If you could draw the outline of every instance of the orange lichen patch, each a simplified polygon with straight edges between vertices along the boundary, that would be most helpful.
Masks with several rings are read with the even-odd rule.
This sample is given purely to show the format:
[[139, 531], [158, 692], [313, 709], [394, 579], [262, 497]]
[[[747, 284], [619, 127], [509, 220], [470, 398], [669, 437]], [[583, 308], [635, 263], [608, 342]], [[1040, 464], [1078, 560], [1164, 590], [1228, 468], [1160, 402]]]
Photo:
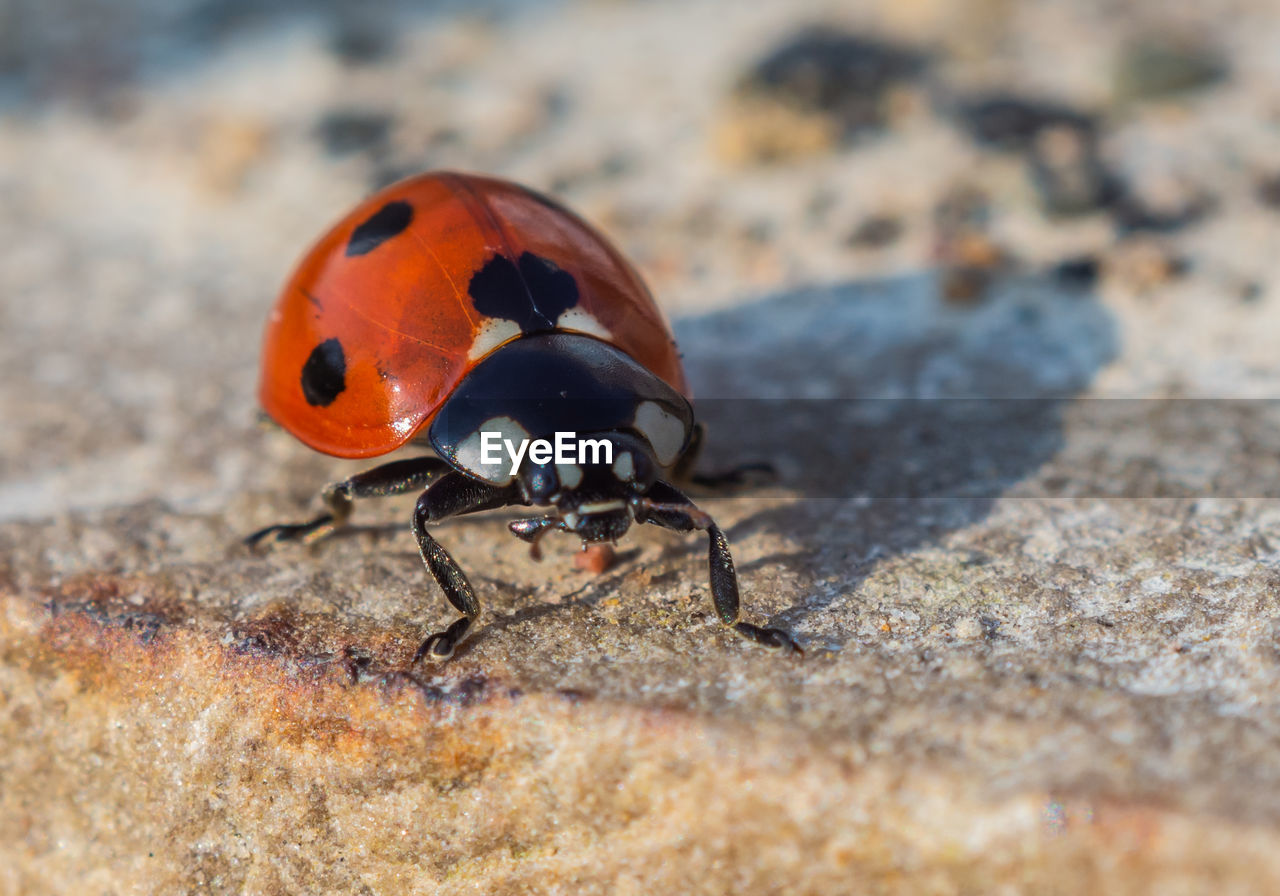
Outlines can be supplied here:
[[[408, 667], [413, 648], [395, 644], [392, 633], [366, 639], [328, 616], [298, 613], [287, 605], [273, 605], [241, 622], [199, 617], [196, 606], [181, 603], [171, 587], [155, 577], [86, 574], [46, 591], [37, 637], [0, 653], [3, 661], [39, 678], [70, 680], [76, 693], [92, 694], [94, 700], [132, 708], [142, 720], [150, 707], [162, 717], [182, 704], [194, 714], [210, 707], [230, 708], [239, 725], [253, 730], [255, 747], [339, 757], [358, 766], [388, 752], [412, 752], [444, 779], [473, 775], [486, 766], [495, 748], [483, 725], [465, 729], [444, 729], [431, 737], [432, 720], [492, 700], [509, 702], [512, 690], [481, 677], [430, 676], [431, 670]], [[359, 657], [405, 656], [402, 669]], [[358, 655], [343, 646], [355, 641], [368, 646]], [[161, 706], [153, 703], [160, 692], [168, 694]]]
[[160, 640], [163, 629], [186, 616], [173, 589], [167, 583], [152, 577], [103, 574], [78, 576], [44, 592], [42, 602], [47, 614], [38, 639], [6, 658], [39, 676], [65, 675], [76, 681], [79, 688], [96, 692], [118, 691], [134, 671], [158, 673], [170, 648]]
[[144, 642], [152, 639], [163, 625], [185, 618], [187, 613], [181, 605], [174, 587], [156, 576], [91, 573], [74, 577], [45, 592], [49, 609], [55, 618], [68, 613], [77, 613], [134, 634]]

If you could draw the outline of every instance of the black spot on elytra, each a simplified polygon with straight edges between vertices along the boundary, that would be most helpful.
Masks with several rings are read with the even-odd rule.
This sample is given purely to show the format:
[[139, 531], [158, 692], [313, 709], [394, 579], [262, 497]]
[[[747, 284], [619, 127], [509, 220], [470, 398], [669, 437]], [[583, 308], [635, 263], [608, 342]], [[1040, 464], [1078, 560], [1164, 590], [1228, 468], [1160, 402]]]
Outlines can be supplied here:
[[467, 288], [476, 310], [485, 315], [516, 320], [524, 330], [525, 322], [531, 319], [535, 313], [532, 300], [515, 264], [505, 256], [496, 255], [473, 275]]
[[334, 337], [319, 344], [312, 350], [301, 371], [301, 386], [307, 402], [313, 406], [329, 406], [345, 389], [346, 360], [341, 343]]
[[526, 252], [520, 256], [518, 266], [505, 256], [496, 255], [472, 276], [468, 289], [477, 310], [487, 316], [512, 320], [526, 333], [554, 328], [556, 318], [579, 302], [578, 286], [573, 276], [545, 258]]
[[404, 231], [411, 223], [413, 216], [412, 206], [404, 201], [393, 201], [386, 204], [369, 218], [355, 228], [348, 242], [345, 255], [349, 257], [365, 255], [389, 239]]
[[526, 252], [519, 259], [520, 272], [528, 286], [538, 311], [552, 323], [564, 312], [578, 303], [579, 293], [576, 281], [571, 274], [561, 269], [548, 259]]

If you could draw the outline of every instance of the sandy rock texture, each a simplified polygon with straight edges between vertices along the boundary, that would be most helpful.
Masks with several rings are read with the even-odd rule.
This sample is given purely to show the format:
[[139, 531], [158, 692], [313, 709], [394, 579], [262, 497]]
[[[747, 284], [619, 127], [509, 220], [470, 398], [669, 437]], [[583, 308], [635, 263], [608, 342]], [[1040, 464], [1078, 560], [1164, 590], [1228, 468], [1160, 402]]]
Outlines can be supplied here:
[[[1280, 76], [1274, 3], [1216, 0], [1174, 16], [1161, 2], [626, 3], [291, 4], [19, 1], [0, 10], [0, 885], [3, 893], [833, 893], [1270, 893], [1280, 887], [1280, 389]], [[318, 456], [254, 416], [260, 325], [294, 257], [357, 198], [406, 174], [438, 166], [495, 172], [553, 193], [602, 226], [638, 264], [673, 320], [711, 437], [708, 467], [769, 458], [780, 478], [746, 494], [704, 500], [732, 543], [750, 618], [795, 632], [805, 658], [774, 657], [723, 632], [712, 613], [702, 540], [634, 529], [603, 573], [574, 567], [575, 544], [548, 539], [541, 563], [507, 533], [503, 514], [467, 518], [439, 529], [486, 605], [479, 632], [444, 666], [411, 663], [422, 636], [453, 618], [419, 564], [404, 498], [362, 506], [355, 528], [323, 544], [253, 553], [239, 539], [260, 525], [309, 515], [318, 488], [362, 466]]]

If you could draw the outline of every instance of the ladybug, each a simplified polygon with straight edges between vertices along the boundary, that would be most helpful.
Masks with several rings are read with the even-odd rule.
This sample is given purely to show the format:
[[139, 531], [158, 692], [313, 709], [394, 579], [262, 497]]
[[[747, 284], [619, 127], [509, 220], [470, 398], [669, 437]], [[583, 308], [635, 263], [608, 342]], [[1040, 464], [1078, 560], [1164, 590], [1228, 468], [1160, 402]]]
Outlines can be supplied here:
[[457, 515], [514, 505], [538, 507], [544, 514], [509, 523], [512, 534], [534, 546], [549, 531], [569, 532], [588, 544], [617, 541], [634, 522], [708, 534], [712, 594], [718, 618], [741, 636], [769, 648], [800, 652], [788, 633], [740, 620], [737, 578], [725, 535], [672, 481], [715, 483], [716, 477], [691, 477], [701, 436], [674, 338], [638, 273], [600, 233], [560, 204], [515, 183], [469, 174], [433, 171], [393, 184], [357, 206], [310, 249], [285, 285], [265, 327], [259, 396], [267, 415], [311, 448], [346, 459], [381, 456], [411, 442], [430, 451], [426, 456], [389, 462], [330, 485], [322, 493], [328, 511], [307, 523], [268, 526], [245, 539], [251, 546], [269, 540], [315, 541], [348, 524], [355, 499], [420, 491], [411, 522], [423, 562], [460, 618], [424, 640], [414, 659], [446, 660], [473, 627], [482, 608], [465, 574], [429, 531], [434, 525]]

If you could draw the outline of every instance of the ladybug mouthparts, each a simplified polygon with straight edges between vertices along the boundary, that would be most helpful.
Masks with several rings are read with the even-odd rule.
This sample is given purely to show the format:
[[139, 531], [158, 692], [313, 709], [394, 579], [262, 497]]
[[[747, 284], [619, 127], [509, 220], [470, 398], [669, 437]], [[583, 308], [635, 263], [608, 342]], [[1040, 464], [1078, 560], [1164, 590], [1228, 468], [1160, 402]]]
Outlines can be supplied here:
[[609, 432], [578, 440], [579, 445], [590, 445], [596, 448], [593, 455], [583, 450], [575, 461], [537, 463], [527, 459], [519, 468], [516, 479], [522, 496], [528, 504], [554, 508], [566, 531], [572, 532], [588, 542], [613, 541], [625, 534], [635, 517], [634, 502], [646, 493], [659, 476], [660, 469], [652, 456], [652, 449], [643, 438], [628, 432]]
[[567, 530], [578, 536], [586, 543], [615, 542], [627, 532], [634, 519], [634, 511], [631, 503], [619, 500], [580, 507], [578, 511], [566, 513], [562, 517]]
[[644, 499], [639, 496], [581, 504], [574, 510], [564, 511], [552, 516], [523, 519], [509, 523], [509, 530], [518, 537], [536, 546], [541, 537], [552, 530], [570, 533], [580, 538], [584, 545], [591, 543], [616, 542], [626, 533], [637, 518], [638, 509], [644, 505]]

